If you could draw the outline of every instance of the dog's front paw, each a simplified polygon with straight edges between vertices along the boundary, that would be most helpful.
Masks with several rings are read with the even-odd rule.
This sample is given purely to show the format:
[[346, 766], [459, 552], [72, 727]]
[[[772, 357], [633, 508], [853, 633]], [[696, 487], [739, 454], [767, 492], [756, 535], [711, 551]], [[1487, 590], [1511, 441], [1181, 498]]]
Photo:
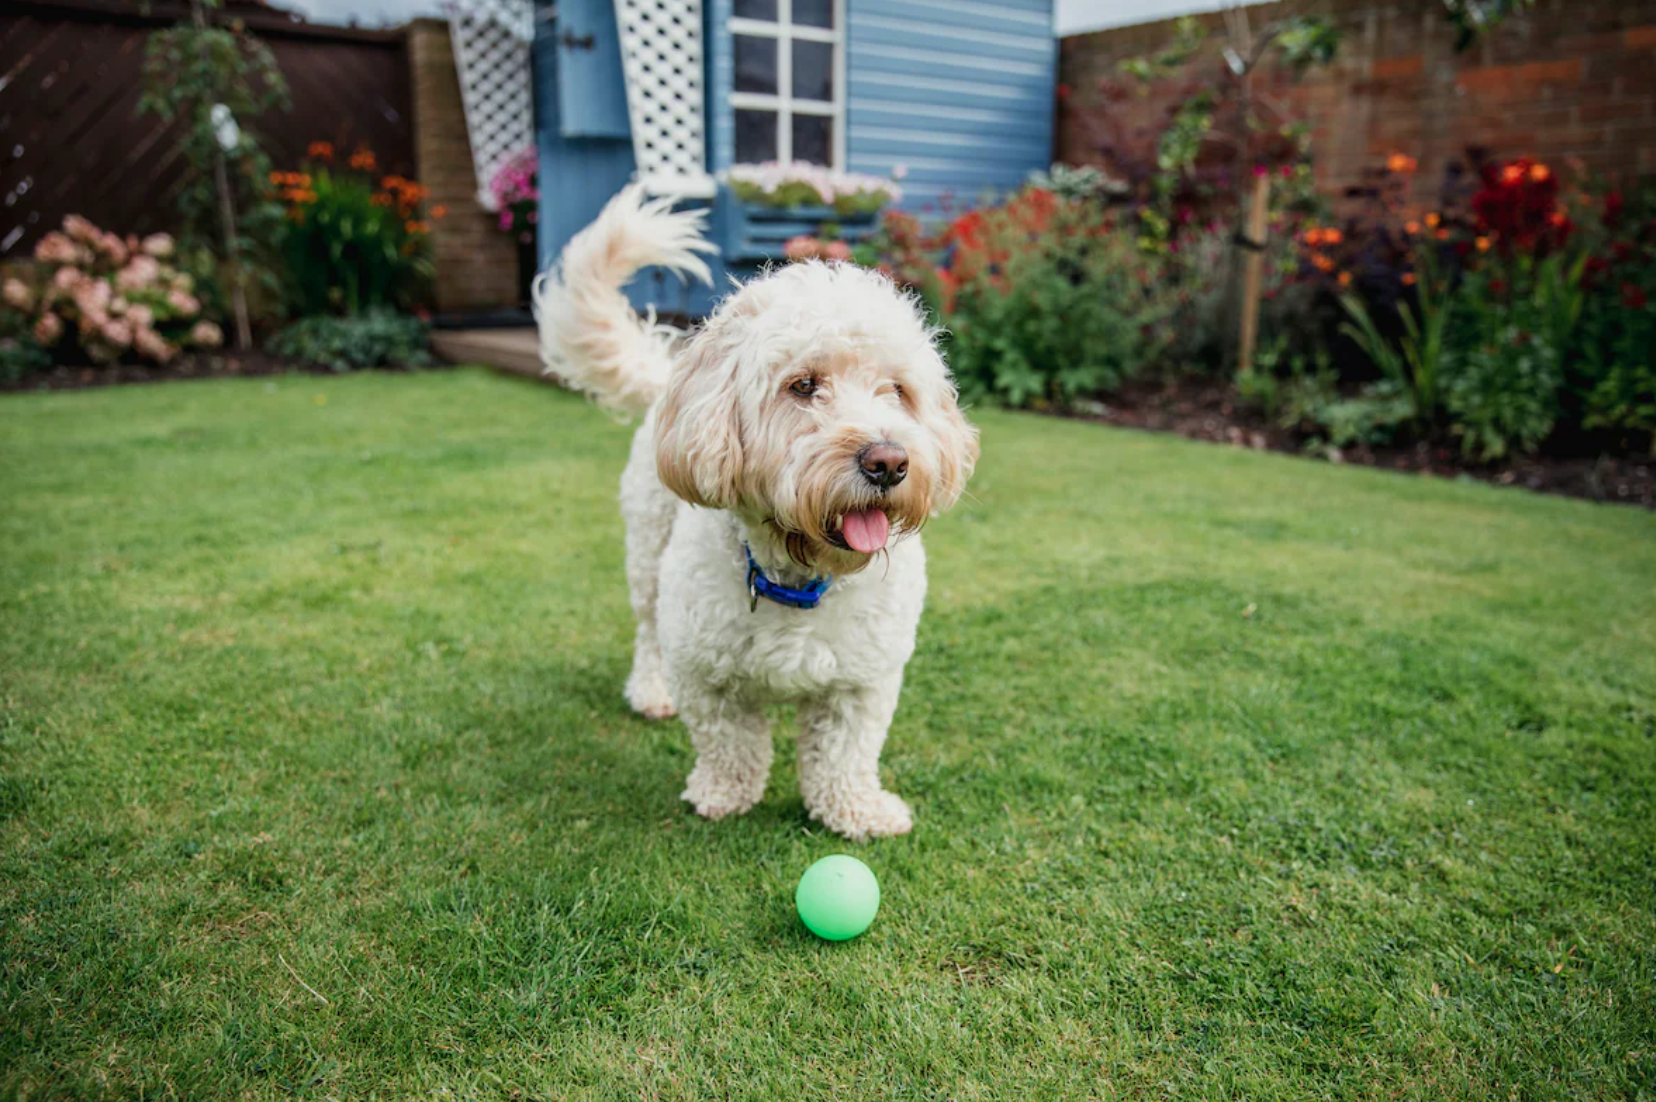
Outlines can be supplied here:
[[698, 815], [713, 821], [748, 812], [763, 796], [765, 777], [758, 778], [757, 783], [739, 778], [735, 778], [698, 766], [691, 774], [681, 798], [690, 803]]
[[628, 681], [626, 688], [626, 698], [633, 710], [651, 720], [667, 719], [677, 714], [664, 677], [657, 670], [642, 676], [636, 670]]
[[872, 838], [896, 836], [909, 833], [913, 826], [912, 814], [907, 804], [895, 794], [881, 789], [871, 789], [841, 794], [809, 809], [811, 816], [830, 830], [852, 841], [862, 842]]

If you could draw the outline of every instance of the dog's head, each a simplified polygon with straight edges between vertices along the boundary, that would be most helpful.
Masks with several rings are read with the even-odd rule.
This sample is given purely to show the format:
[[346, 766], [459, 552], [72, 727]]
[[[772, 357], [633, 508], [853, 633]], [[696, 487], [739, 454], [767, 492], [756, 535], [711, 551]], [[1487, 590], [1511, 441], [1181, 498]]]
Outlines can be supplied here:
[[892, 539], [915, 530], [958, 499], [978, 456], [977, 434], [958, 409], [956, 390], [918, 304], [882, 275], [854, 266], [809, 262], [790, 265], [748, 284], [725, 300], [685, 348], [656, 410], [657, 467], [664, 485], [692, 504], [735, 511], [751, 522], [768, 524], [783, 536], [794, 559], [821, 570], [844, 574], [861, 568]]

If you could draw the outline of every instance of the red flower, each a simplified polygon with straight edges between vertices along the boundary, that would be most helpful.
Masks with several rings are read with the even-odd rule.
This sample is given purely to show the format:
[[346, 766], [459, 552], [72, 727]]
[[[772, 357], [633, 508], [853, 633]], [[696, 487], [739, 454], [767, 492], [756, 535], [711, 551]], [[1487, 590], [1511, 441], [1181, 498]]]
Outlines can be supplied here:
[[1506, 284], [1501, 279], [1495, 279], [1490, 281], [1489, 286], [1489, 290], [1492, 294], [1499, 295], [1504, 294], [1506, 290]]
[[1637, 285], [1629, 282], [1623, 284], [1621, 289], [1623, 304], [1630, 309], [1639, 310], [1645, 309], [1649, 303], [1648, 297], [1645, 291]]
[[1060, 100], [1067, 100], [1070, 96], [1072, 91], [1069, 85], [1065, 83], [1059, 83], [1057, 86], [1057, 95]]
[[1605, 195], [1603, 203], [1603, 219], [1606, 225], [1613, 225], [1618, 222], [1625, 208], [1624, 198], [1619, 191], [1611, 191]]

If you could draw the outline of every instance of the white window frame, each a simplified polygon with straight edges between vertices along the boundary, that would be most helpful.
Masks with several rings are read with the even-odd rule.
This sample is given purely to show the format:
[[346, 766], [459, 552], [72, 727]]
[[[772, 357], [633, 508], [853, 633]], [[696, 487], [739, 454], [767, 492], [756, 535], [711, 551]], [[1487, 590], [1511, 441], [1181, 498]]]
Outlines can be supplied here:
[[[846, 0], [833, 0], [833, 29], [796, 24], [792, 20], [792, 0], [776, 0], [778, 9], [776, 23], [732, 16], [727, 22], [726, 31], [732, 38], [731, 49], [734, 56], [734, 35], [773, 39], [777, 45], [777, 91], [775, 95], [731, 90], [732, 127], [735, 109], [774, 111], [777, 117], [777, 157], [784, 163], [793, 161], [792, 122], [794, 114], [825, 116], [833, 119], [829, 169], [844, 170], [846, 156]], [[792, 44], [795, 39], [830, 44], [833, 50], [832, 72], [833, 88], [831, 101], [796, 99], [792, 93]]]

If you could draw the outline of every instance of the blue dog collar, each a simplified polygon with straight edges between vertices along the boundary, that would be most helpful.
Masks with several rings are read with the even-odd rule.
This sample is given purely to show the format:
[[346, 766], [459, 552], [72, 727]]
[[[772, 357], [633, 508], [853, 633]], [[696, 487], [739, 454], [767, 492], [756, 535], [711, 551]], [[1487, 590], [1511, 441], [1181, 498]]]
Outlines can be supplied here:
[[753, 557], [750, 548], [744, 543], [748, 566], [747, 584], [750, 601], [750, 610], [755, 612], [760, 596], [783, 606], [804, 610], [814, 610], [832, 583], [832, 576], [812, 579], [805, 588], [797, 589], [783, 586], [769, 579], [760, 568]]

